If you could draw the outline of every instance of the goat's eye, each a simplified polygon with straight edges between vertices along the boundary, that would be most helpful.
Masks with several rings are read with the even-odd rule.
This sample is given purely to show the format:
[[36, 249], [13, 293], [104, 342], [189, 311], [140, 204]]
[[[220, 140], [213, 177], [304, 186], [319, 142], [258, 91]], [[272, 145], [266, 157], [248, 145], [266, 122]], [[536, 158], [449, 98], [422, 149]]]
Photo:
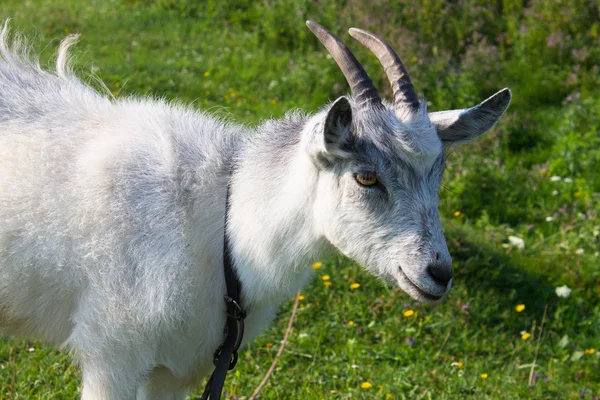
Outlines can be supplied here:
[[376, 175], [372, 172], [368, 172], [364, 173], [359, 173], [354, 175], [354, 176], [356, 180], [360, 185], [367, 186], [372, 186], [377, 184], [378, 182]]

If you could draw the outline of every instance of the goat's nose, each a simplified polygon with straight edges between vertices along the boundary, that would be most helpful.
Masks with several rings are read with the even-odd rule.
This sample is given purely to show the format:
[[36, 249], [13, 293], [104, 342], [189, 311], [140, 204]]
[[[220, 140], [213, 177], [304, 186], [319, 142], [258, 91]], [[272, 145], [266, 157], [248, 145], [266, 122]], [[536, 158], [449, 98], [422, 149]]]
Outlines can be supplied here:
[[452, 265], [449, 263], [438, 262], [434, 262], [427, 266], [427, 271], [431, 278], [438, 284], [443, 286], [447, 286], [448, 282], [452, 279], [453, 275]]

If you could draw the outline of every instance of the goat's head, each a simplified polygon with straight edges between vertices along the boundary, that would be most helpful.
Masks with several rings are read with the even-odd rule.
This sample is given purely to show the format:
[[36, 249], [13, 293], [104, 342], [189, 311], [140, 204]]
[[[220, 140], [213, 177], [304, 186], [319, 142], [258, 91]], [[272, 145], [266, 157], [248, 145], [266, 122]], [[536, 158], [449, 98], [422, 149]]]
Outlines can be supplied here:
[[325, 28], [308, 20], [307, 25], [328, 50], [344, 74], [352, 90], [352, 97], [342, 97], [313, 119], [304, 132], [304, 146], [319, 171], [316, 201], [316, 216], [321, 233], [339, 250], [362, 264], [373, 273], [394, 282], [415, 299], [428, 302], [440, 300], [452, 285], [452, 263], [442, 230], [438, 212], [438, 192], [445, 166], [444, 147], [466, 142], [484, 133], [496, 123], [510, 103], [511, 93], [506, 88], [471, 109], [428, 113], [424, 102], [419, 101], [406, 69], [394, 51], [385, 41], [367, 31], [351, 28], [349, 33], [373, 52], [383, 65], [394, 92], [394, 102], [382, 101], [367, 74], [346, 46]]

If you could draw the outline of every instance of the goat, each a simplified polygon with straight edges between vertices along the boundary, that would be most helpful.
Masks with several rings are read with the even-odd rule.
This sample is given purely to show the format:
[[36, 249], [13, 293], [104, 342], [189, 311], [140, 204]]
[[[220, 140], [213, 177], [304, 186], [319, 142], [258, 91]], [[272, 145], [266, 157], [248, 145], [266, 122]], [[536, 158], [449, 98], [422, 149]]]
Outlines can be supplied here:
[[67, 37], [59, 47], [55, 73], [42, 70], [22, 40], [10, 40], [7, 22], [0, 34], [0, 334], [33, 336], [69, 349], [82, 368], [82, 399], [180, 399], [211, 370], [213, 353], [222, 341], [225, 316], [222, 246], [228, 184], [231, 195], [226, 227], [233, 262], [242, 286], [242, 301], [248, 312], [245, 343], [265, 329], [279, 305], [311, 281], [311, 263], [337, 249], [383, 279], [392, 281], [416, 300], [438, 303], [452, 286], [452, 264], [439, 219], [437, 194], [445, 166], [444, 147], [470, 141], [492, 127], [508, 107], [512, 94], [506, 88], [471, 109], [427, 113], [425, 101], [419, 101], [404, 64], [385, 40], [355, 27], [348, 32], [380, 58], [392, 86], [394, 102], [383, 101], [359, 62], [342, 42], [322, 26], [308, 20], [307, 25], [337, 62], [350, 86], [352, 95], [342, 96], [313, 115], [291, 112], [281, 119], [267, 121], [255, 127], [242, 126], [181, 106], [154, 99], [111, 99], [81, 82], [68, 68], [68, 51], [75, 38]]

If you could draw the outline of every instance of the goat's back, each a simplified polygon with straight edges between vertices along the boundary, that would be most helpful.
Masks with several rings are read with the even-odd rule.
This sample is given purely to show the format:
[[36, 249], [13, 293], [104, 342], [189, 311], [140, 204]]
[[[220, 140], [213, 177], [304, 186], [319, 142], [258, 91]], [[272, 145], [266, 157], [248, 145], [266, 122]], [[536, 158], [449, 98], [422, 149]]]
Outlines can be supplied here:
[[[229, 163], [241, 136], [242, 128], [160, 101], [110, 99], [89, 88], [68, 72], [66, 61], [69, 39], [60, 46], [56, 74], [42, 71], [36, 63], [17, 55], [19, 47], [10, 49], [5, 28], [0, 39], [0, 279], [0, 333], [35, 335], [56, 342], [65, 342], [78, 323], [102, 315], [104, 323], [115, 329], [124, 323], [133, 329], [153, 323], [165, 327], [178, 322], [204, 295], [191, 299], [190, 291], [217, 285], [209, 267], [220, 258], [224, 197]], [[198, 223], [189, 227], [190, 214]]]

